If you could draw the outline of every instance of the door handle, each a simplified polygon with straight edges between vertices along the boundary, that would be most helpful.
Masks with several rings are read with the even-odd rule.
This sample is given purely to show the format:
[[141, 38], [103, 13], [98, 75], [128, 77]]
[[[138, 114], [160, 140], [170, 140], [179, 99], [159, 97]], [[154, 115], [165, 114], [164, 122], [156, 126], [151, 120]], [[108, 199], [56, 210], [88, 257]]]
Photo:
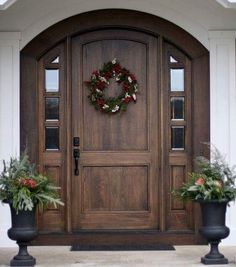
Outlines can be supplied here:
[[79, 149], [74, 149], [73, 151], [74, 161], [75, 159], [75, 164], [74, 175], [78, 176], [79, 174], [79, 165], [80, 151]]

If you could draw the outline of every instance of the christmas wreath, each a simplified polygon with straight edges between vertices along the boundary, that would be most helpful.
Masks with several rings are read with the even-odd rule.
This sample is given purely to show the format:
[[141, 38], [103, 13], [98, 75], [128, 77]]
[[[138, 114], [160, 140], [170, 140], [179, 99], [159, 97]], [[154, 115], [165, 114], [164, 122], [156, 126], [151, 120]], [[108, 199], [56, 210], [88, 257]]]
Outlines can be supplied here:
[[[128, 105], [131, 101], [136, 102], [137, 97], [136, 95], [138, 91], [138, 84], [136, 78], [130, 71], [125, 68], [122, 68], [118, 61], [114, 59], [103, 65], [102, 69], [93, 71], [89, 81], [84, 82], [91, 93], [88, 96], [90, 102], [96, 109], [106, 113], [112, 114], [116, 113], [120, 111], [126, 111]], [[105, 91], [108, 87], [112, 78], [115, 78], [115, 80], [118, 84], [122, 84], [122, 90], [120, 94], [116, 97], [111, 97], [107, 98], [105, 95]]]

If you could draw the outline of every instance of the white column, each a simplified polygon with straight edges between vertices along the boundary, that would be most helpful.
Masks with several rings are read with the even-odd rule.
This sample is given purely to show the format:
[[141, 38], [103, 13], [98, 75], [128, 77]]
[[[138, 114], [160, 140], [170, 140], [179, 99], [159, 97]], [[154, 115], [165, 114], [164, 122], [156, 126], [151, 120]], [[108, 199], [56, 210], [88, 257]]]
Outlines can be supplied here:
[[[19, 113], [19, 104], [20, 100], [19, 95], [19, 49], [20, 33], [16, 32], [0, 32], [0, 170], [2, 170], [2, 159], [9, 160], [9, 156], [15, 156], [19, 154]], [[0, 204], [0, 247], [14, 246], [14, 242], [10, 240], [7, 236], [7, 230], [10, 226], [10, 217], [9, 206]]]
[[[236, 30], [234, 31], [209, 31], [210, 47], [210, 83], [211, 105], [210, 109], [211, 113], [211, 141], [225, 155], [231, 166], [236, 164], [236, 82], [235, 84], [236, 76], [236, 58], [235, 53], [236, 45]], [[230, 209], [228, 207], [226, 223], [228, 227], [230, 227], [231, 232], [229, 237], [223, 241], [223, 244], [232, 245], [236, 245], [236, 206], [232, 201]]]

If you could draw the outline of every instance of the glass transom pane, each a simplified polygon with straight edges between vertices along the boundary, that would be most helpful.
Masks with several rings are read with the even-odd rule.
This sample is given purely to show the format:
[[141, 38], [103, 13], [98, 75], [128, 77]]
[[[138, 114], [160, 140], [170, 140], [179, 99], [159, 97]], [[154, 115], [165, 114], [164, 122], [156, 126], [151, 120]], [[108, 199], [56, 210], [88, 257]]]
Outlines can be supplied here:
[[58, 92], [59, 90], [59, 70], [57, 69], [45, 69], [45, 84], [46, 92]]
[[171, 120], [184, 120], [184, 97], [171, 97]]
[[171, 129], [171, 146], [172, 150], [184, 150], [185, 148], [185, 130], [184, 126], [172, 126]]
[[59, 56], [55, 58], [51, 63], [59, 63]]
[[171, 79], [170, 83], [171, 87], [171, 91], [184, 91], [184, 69], [171, 69], [170, 72], [170, 79]]
[[45, 130], [45, 149], [48, 150], [59, 150], [59, 127], [46, 127]]
[[46, 98], [45, 101], [45, 120], [49, 121], [50, 120], [59, 120], [59, 98]]
[[172, 56], [170, 56], [170, 62], [173, 63], [177, 63], [178, 61]]

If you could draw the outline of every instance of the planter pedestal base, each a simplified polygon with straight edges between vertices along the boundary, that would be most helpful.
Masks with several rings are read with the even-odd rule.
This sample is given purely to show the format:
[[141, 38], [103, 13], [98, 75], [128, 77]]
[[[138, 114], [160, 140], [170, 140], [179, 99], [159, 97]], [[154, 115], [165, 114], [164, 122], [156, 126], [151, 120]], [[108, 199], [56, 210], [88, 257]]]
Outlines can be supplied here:
[[227, 258], [215, 259], [211, 259], [204, 257], [201, 258], [201, 263], [205, 264], [206, 265], [213, 265], [224, 264], [228, 264], [228, 260]]
[[13, 258], [10, 262], [10, 266], [27, 267], [33, 267], [36, 263], [36, 262], [35, 258], [33, 258], [30, 260], [31, 259], [27, 260], [17, 260]]
[[19, 250], [18, 255], [17, 255], [11, 260], [10, 265], [11, 266], [16, 266], [23, 267], [21, 266], [29, 267], [33, 267], [36, 263], [36, 259], [30, 255], [28, 253], [27, 249], [27, 245], [28, 243], [17, 242], [18, 246], [19, 246]]
[[211, 242], [210, 243], [210, 248], [211, 246], [210, 252], [203, 257], [201, 259], [201, 263], [202, 263], [206, 265], [226, 264], [228, 264], [228, 259], [224, 257], [224, 255], [220, 253], [218, 248], [219, 242], [217, 241], [213, 241]]

